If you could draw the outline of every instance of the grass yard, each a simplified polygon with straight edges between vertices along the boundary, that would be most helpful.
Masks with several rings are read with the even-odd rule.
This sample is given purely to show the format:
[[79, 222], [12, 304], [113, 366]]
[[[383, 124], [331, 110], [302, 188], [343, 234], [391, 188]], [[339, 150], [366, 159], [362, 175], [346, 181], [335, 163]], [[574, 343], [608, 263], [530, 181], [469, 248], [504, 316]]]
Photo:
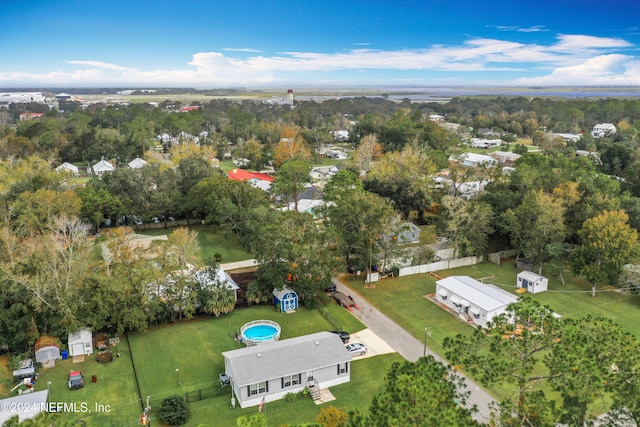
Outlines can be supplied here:
[[[77, 421], [85, 419], [95, 425], [107, 427], [119, 427], [137, 424], [141, 411], [141, 407], [134, 379], [132, 364], [126, 340], [122, 340], [116, 349], [122, 354], [120, 358], [115, 357], [115, 350], [113, 361], [109, 363], [103, 364], [96, 362], [95, 355], [86, 356], [85, 361], [80, 363], [73, 363], [71, 359], [57, 361], [54, 369], [39, 369], [39, 378], [36, 384], [36, 391], [46, 390], [50, 381], [50, 402], [58, 402], [75, 403], [78, 408], [84, 403], [92, 413], [65, 413], [65, 419]], [[80, 370], [84, 376], [84, 387], [77, 390], [68, 390], [67, 377], [70, 370]], [[99, 413], [95, 412], [95, 405], [109, 405], [109, 412]], [[96, 383], [91, 382], [94, 374], [98, 378]]]
[[[198, 240], [201, 248], [199, 256], [203, 260], [213, 256], [215, 253], [219, 253], [222, 257], [221, 263], [226, 263], [252, 259], [253, 255], [245, 250], [240, 244], [236, 236], [219, 227], [211, 225], [194, 225], [190, 228], [198, 232]], [[146, 235], [168, 235], [175, 229], [173, 228], [166, 229], [162, 228], [153, 230], [146, 230], [139, 234]]]
[[[295, 314], [278, 313], [272, 306], [255, 306], [234, 311], [228, 315], [215, 319], [198, 320], [160, 327], [144, 333], [131, 334], [130, 339], [136, 368], [143, 396], [150, 396], [153, 408], [157, 408], [162, 400], [171, 395], [202, 391], [216, 396], [192, 404], [193, 416], [187, 425], [193, 425], [213, 419], [217, 420], [216, 425], [235, 425], [235, 419], [241, 415], [255, 413], [256, 408], [230, 410], [230, 390], [219, 386], [218, 374], [224, 371], [224, 362], [221, 352], [244, 347], [233, 339], [232, 334], [239, 330], [242, 325], [253, 320], [266, 319], [278, 322], [282, 328], [281, 339], [333, 329], [332, 325], [315, 309], [300, 308]], [[278, 408], [282, 406], [281, 415], [283, 422], [293, 422], [292, 417], [305, 421], [313, 421], [315, 404], [310, 400], [306, 401], [269, 403], [270, 415], [277, 418]], [[356, 331], [364, 328], [358, 321], [348, 321], [345, 316], [345, 330]], [[368, 406], [371, 395], [363, 390], [367, 402], [354, 398], [358, 405]], [[342, 313], [330, 308], [335, 317], [341, 319]], [[376, 379], [370, 380], [382, 384], [381, 375], [373, 375]], [[351, 316], [348, 311], [334, 305]]]
[[[310, 399], [303, 399], [292, 402], [281, 400], [265, 404], [268, 425], [279, 426], [313, 422], [322, 408], [331, 405], [346, 411], [356, 409], [367, 412], [373, 395], [382, 389], [384, 385], [384, 376], [394, 361], [403, 361], [402, 357], [397, 354], [393, 353], [355, 361], [351, 364], [351, 382], [330, 388], [337, 400], [321, 405], [317, 405]], [[225, 394], [211, 399], [193, 403], [191, 407], [191, 415], [186, 426], [211, 425], [214, 419], [216, 426], [227, 427], [235, 426], [237, 418], [244, 415], [248, 416], [259, 413], [257, 407], [242, 409], [237, 405], [235, 409], [230, 409], [230, 389], [226, 389]]]
[[[421, 341], [425, 338], [425, 327], [429, 328], [428, 345], [432, 350], [444, 357], [443, 341], [445, 337], [472, 333], [472, 328], [427, 300], [422, 296], [435, 292], [435, 277], [425, 274], [388, 279], [375, 283], [375, 288], [365, 288], [363, 279], [350, 274], [340, 278], [379, 309]], [[590, 284], [580, 277], [575, 277], [568, 271], [563, 271], [564, 286], [559, 276], [549, 276], [549, 287], [547, 292], [526, 295], [539, 301], [564, 317], [580, 318], [589, 314], [609, 318], [621, 325], [624, 329], [640, 338], [640, 296], [610, 287], [600, 289], [596, 298], [590, 297]], [[442, 277], [464, 275], [496, 285], [515, 294], [516, 275], [520, 272], [512, 262], [506, 262], [501, 266], [486, 262], [481, 264], [437, 272]], [[499, 385], [488, 391], [498, 399], [505, 398], [512, 388]], [[591, 409], [594, 413], [598, 414], [606, 411], [606, 405], [596, 401]], [[558, 394], [546, 388], [544, 390], [550, 398], [559, 399]]]

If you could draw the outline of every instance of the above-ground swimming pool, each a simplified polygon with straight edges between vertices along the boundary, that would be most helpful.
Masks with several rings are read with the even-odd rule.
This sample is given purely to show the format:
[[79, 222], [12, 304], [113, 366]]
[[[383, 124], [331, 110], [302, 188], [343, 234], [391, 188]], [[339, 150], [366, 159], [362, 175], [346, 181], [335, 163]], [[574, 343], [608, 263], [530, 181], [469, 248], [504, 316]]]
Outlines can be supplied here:
[[244, 324], [240, 331], [240, 338], [247, 346], [251, 346], [270, 341], [276, 341], [280, 338], [281, 329], [280, 325], [274, 321], [266, 320], [257, 320]]

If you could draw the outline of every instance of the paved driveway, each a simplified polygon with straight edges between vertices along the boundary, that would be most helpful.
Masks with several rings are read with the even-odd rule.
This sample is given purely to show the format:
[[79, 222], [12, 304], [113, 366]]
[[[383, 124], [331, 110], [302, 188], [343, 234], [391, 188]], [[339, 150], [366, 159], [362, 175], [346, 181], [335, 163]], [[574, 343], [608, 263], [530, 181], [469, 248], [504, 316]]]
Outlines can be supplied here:
[[[415, 361], [425, 353], [432, 356], [437, 360], [445, 364], [449, 364], [401, 327], [337, 279], [333, 279], [337, 290], [351, 296], [361, 309], [353, 310], [352, 314], [356, 317], [371, 331], [389, 346], [409, 361]], [[478, 412], [474, 414], [474, 419], [484, 423], [489, 423], [489, 406], [493, 399], [489, 394], [469, 379], [458, 373], [464, 379], [467, 389], [470, 393], [469, 404], [477, 406]], [[351, 342], [356, 342], [352, 334]]]
[[367, 347], [367, 351], [364, 356], [355, 356], [352, 358], [357, 359], [372, 357], [378, 355], [390, 353], [394, 353], [395, 351], [389, 344], [371, 330], [367, 328], [358, 332], [349, 334], [351, 335], [349, 343], [364, 343]]

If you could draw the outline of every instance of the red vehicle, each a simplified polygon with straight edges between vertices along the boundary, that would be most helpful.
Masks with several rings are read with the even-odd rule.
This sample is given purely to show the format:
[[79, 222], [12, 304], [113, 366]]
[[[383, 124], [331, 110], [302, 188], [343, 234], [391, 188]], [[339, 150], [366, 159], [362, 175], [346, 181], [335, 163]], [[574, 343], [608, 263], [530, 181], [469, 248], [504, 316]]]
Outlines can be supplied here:
[[84, 385], [83, 375], [82, 375], [81, 371], [70, 371], [68, 378], [68, 385], [70, 390], [78, 389], [83, 387]]

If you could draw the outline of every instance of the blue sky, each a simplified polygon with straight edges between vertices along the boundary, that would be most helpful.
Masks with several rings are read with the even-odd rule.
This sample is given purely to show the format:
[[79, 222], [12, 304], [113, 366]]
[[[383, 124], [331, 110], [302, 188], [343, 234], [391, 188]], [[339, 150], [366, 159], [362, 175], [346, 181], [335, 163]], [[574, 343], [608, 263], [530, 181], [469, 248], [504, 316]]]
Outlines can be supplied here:
[[184, 87], [207, 88], [230, 87], [334, 87], [398, 85], [538, 85], [543, 86], [584, 85], [640, 85], [640, 2], [633, 0], [537, 0], [380, 1], [234, 0], [126, 0], [93, 1], [89, 0], [4, 0], [0, 4], [0, 87]]

